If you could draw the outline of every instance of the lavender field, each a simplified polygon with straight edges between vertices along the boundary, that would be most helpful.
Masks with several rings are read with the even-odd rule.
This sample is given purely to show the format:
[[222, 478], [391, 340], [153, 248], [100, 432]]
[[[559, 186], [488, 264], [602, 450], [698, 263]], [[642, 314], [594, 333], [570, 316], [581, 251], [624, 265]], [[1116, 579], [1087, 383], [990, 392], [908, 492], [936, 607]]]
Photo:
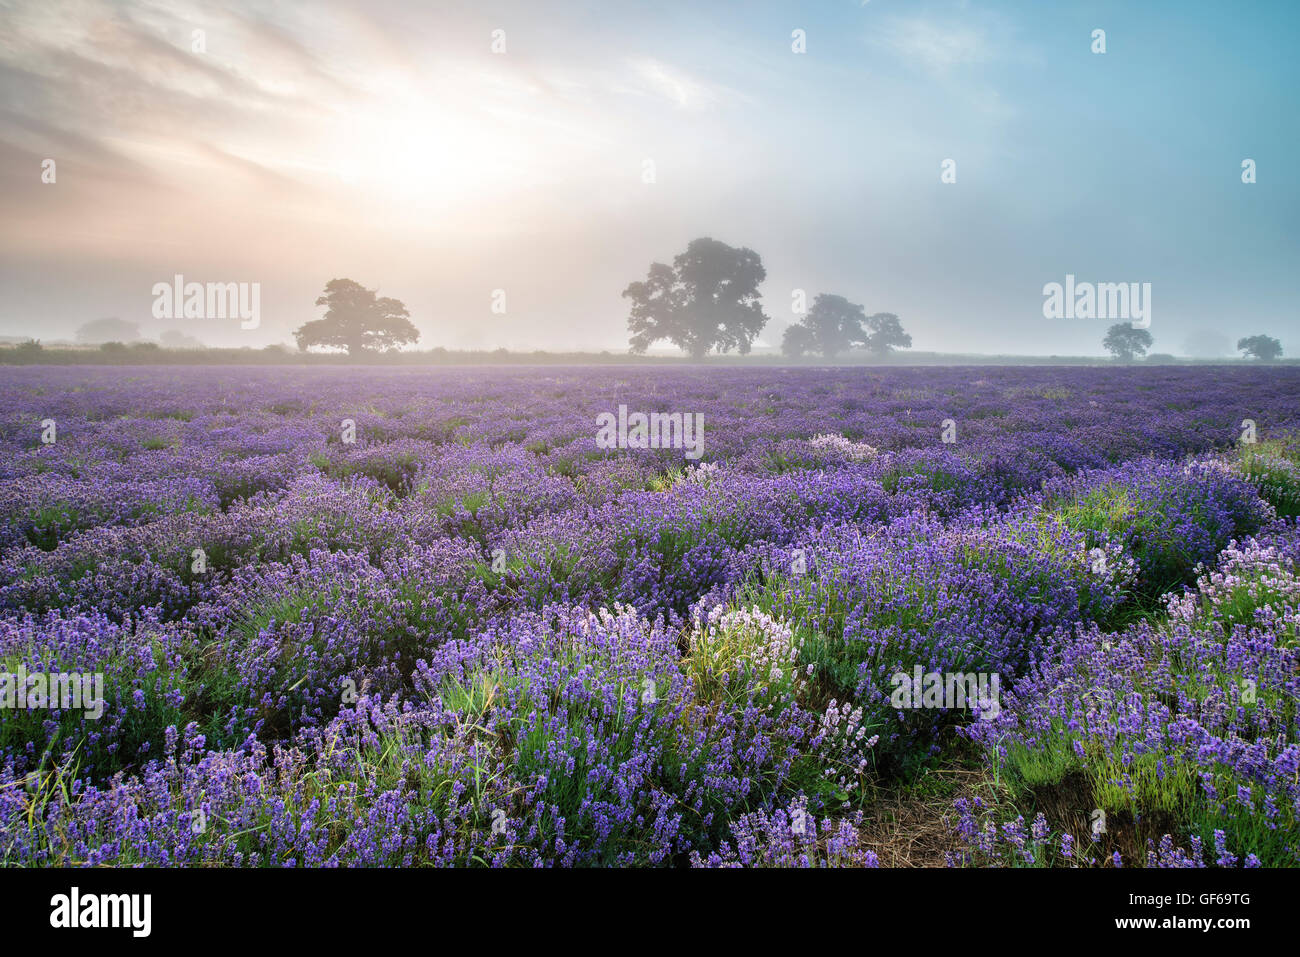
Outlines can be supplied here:
[[[0, 863], [33, 865], [950, 866], [1294, 866], [1300, 863], [1300, 528], [1300, 367], [924, 368], [107, 368], [6, 367], [0, 373], [0, 673]], [[597, 420], [620, 409], [703, 417], [698, 459], [681, 448], [601, 447]], [[86, 676], [99, 698], [73, 707], [32, 676]]]

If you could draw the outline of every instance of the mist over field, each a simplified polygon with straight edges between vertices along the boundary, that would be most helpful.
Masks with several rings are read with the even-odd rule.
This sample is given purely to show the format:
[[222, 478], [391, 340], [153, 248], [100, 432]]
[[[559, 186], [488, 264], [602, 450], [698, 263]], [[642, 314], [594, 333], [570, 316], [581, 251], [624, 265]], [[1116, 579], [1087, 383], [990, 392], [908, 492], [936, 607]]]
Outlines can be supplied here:
[[[702, 236], [758, 251], [766, 269], [759, 348], [780, 346], [783, 326], [799, 321], [794, 292], [835, 294], [901, 318], [919, 351], [1103, 356], [1104, 319], [1045, 319], [1043, 286], [1067, 281], [1151, 284], [1155, 352], [1228, 357], [1245, 334], [1295, 339], [1296, 184], [1298, 68], [1289, 48], [1299, 14], [1293, 4], [948, 2], [707, 3], [325, 2], [14, 2], [6, 5], [0, 36], [1, 335], [72, 341], [81, 324], [109, 316], [136, 323], [147, 340], [171, 331], [220, 347], [290, 344], [329, 279], [347, 277], [407, 304], [423, 348], [622, 352], [627, 346], [625, 287]], [[216, 317], [155, 319], [153, 286], [179, 275], [190, 281], [260, 283], [262, 320], [256, 329]], [[56, 161], [57, 182], [42, 181], [43, 161]]]

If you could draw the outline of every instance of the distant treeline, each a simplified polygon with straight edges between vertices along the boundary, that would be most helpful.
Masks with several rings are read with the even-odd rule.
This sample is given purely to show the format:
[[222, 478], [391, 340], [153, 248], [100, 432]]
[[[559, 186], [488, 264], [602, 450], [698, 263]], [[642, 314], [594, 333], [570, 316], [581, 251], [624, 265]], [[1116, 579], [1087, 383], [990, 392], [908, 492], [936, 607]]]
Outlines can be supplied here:
[[[685, 356], [594, 352], [509, 351], [504, 349], [475, 351], [448, 350], [443, 348], [358, 354], [303, 352], [276, 345], [264, 347], [167, 349], [150, 342], [126, 344], [110, 342], [96, 348], [35, 345], [31, 342], [11, 345], [0, 344], [0, 365], [318, 365], [327, 366], [360, 365], [436, 366], [449, 365], [640, 365], [651, 364], [678, 365], [699, 361], [709, 365], [810, 366], [1017, 365], [1114, 365], [1114, 359], [1084, 356], [1040, 356], [946, 353], [911, 351], [883, 356], [854, 351], [828, 359], [816, 355], [796, 359], [779, 354], [714, 355], [698, 361]], [[1215, 365], [1262, 364], [1257, 361], [1230, 357], [1211, 359], [1185, 359], [1156, 353], [1131, 364]], [[1269, 363], [1280, 365], [1296, 364], [1300, 358]]]

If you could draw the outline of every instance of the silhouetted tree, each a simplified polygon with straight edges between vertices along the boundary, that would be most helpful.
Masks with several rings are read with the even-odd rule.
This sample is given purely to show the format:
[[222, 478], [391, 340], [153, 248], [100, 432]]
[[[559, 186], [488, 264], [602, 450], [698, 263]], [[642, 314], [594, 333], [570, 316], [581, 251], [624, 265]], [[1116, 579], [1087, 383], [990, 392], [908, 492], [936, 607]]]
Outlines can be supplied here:
[[786, 328], [783, 337], [781, 347], [783, 354], [788, 357], [800, 357], [808, 352], [815, 351], [816, 345], [812, 331], [806, 325], [796, 324]]
[[724, 353], [734, 348], [747, 355], [755, 338], [766, 322], [757, 288], [766, 276], [759, 255], [749, 248], [735, 248], [710, 238], [692, 240], [686, 251], [675, 258], [672, 266], [653, 262], [644, 281], [631, 283], [621, 294], [633, 302], [628, 323], [631, 353], [644, 353], [654, 342], [666, 339], [698, 360], [715, 348]]
[[871, 352], [878, 355], [886, 355], [895, 347], [910, 348], [912, 344], [911, 336], [903, 331], [898, 317], [891, 313], [877, 313], [867, 318], [866, 325], [870, 331], [866, 341], [866, 348]]
[[318, 346], [345, 348], [350, 356], [372, 351], [382, 351], [419, 340], [420, 333], [409, 321], [409, 312], [403, 303], [393, 298], [377, 298], [376, 293], [349, 279], [333, 279], [327, 283], [324, 294], [315, 301], [317, 306], [327, 306], [324, 318], [307, 322], [293, 333], [301, 351]]
[[1153, 343], [1153, 338], [1147, 330], [1134, 328], [1129, 323], [1116, 323], [1109, 328], [1102, 344], [1119, 361], [1131, 361], [1135, 356], [1145, 354]]
[[1265, 335], [1256, 335], [1249, 337], [1242, 337], [1237, 343], [1237, 349], [1241, 350], [1245, 356], [1256, 358], [1263, 361], [1273, 361], [1282, 355], [1282, 346], [1279, 340]]
[[798, 356], [808, 352], [817, 352], [829, 359], [856, 346], [866, 347], [869, 332], [863, 326], [868, 320], [861, 305], [851, 303], [842, 296], [830, 294], [818, 294], [814, 300], [812, 307], [799, 323], [787, 328], [782, 343], [782, 352], [788, 356]]
[[75, 335], [78, 342], [84, 344], [100, 344], [108, 342], [131, 342], [140, 338], [140, 329], [137, 323], [113, 317], [88, 321], [79, 327]]

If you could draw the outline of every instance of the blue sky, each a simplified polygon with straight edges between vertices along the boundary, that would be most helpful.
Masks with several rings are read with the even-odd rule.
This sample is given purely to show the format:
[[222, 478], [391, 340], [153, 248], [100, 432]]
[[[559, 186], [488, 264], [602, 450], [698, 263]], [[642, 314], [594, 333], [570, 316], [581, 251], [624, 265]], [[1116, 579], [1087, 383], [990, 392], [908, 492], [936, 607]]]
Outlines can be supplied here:
[[[1290, 46], [1300, 25], [1300, 4], [963, 2], [657, 3], [355, 3], [24, 2], [5, 3], [0, 28], [0, 208], [7, 210], [0, 260], [0, 334], [62, 338], [88, 319], [111, 315], [138, 321], [150, 336], [167, 326], [222, 346], [287, 341], [328, 279], [345, 275], [406, 301], [428, 347], [625, 348], [625, 285], [702, 234], [759, 251], [769, 274], [763, 289], [774, 332], [791, 320], [792, 291], [831, 292], [900, 317], [920, 349], [1095, 355], [1107, 321], [1044, 319], [1042, 286], [1073, 274], [1082, 282], [1150, 282], [1156, 352], [1229, 351], [1238, 336], [1265, 331], [1300, 352], [1294, 279], [1300, 251], [1298, 66]], [[181, 272], [190, 280], [261, 282], [263, 324], [252, 332], [221, 320], [156, 321], [149, 315], [152, 284]], [[57, 160], [57, 182], [40, 182], [44, 158]], [[1257, 183], [1240, 182], [1244, 158], [1257, 162]], [[1106, 54], [1091, 53], [1093, 29], [1106, 30]], [[495, 289], [506, 290], [506, 314], [489, 311]], [[956, 161], [956, 183], [939, 181], [943, 160]], [[793, 30], [805, 31], [806, 53], [791, 51]], [[494, 30], [504, 31], [505, 52], [492, 52]]]

